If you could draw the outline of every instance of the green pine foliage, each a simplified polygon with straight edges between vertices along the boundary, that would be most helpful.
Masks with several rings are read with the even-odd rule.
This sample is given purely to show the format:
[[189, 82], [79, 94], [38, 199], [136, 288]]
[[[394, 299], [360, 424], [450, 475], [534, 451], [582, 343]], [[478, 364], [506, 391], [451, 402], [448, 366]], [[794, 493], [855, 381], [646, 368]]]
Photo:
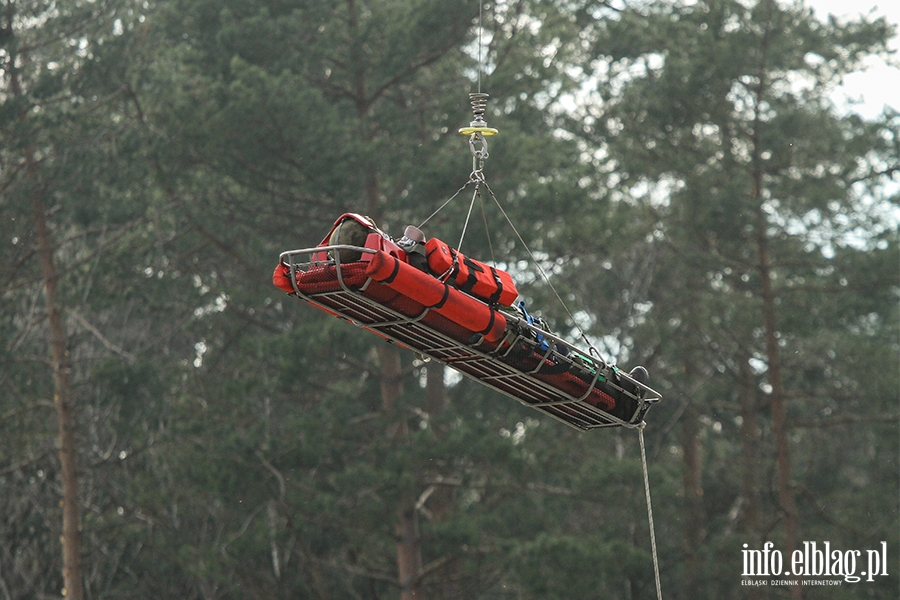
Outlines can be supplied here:
[[[42, 194], [56, 247], [62, 307], [73, 360], [86, 598], [400, 598], [398, 524], [415, 522], [423, 597], [443, 599], [654, 598], [656, 591], [637, 432], [619, 429], [581, 433], [400, 349], [399, 380], [385, 381], [385, 341], [287, 296], [270, 284], [279, 252], [317, 244], [341, 212], [369, 213], [393, 236], [422, 221], [467, 182], [473, 166], [465, 138], [455, 132], [472, 119], [466, 94], [480, 87], [491, 95], [486, 120], [501, 131], [490, 143], [483, 188], [462, 244], [465, 253], [513, 271], [529, 308], [578, 345], [586, 339], [623, 370], [644, 363], [665, 400], [648, 413], [645, 433], [663, 594], [668, 598], [758, 598], [741, 583], [741, 545], [785, 544], [784, 512], [779, 507], [765, 310], [774, 309], [800, 538], [863, 551], [888, 542], [889, 577], [806, 593], [809, 598], [893, 598], [897, 589], [898, 356], [897, 114], [870, 121], [837, 113], [827, 98], [836, 81], [884, 49], [894, 30], [882, 20], [818, 21], [804, 5], [733, 1], [609, 3], [507, 0], [484, 4], [483, 67], [477, 64], [478, 4], [473, 1], [167, 0], [151, 4], [107, 2], [8, 2], [0, 32], [0, 462], [0, 599], [58, 595], [61, 585], [59, 485], [52, 379], [30, 194]], [[457, 245], [473, 193], [471, 186], [426, 224], [425, 233]], [[770, 304], [761, 291], [766, 271], [775, 293]], [[769, 271], [760, 268], [760, 239], [770, 255]], [[38, 157], [35, 173], [25, 172], [28, 151]]]

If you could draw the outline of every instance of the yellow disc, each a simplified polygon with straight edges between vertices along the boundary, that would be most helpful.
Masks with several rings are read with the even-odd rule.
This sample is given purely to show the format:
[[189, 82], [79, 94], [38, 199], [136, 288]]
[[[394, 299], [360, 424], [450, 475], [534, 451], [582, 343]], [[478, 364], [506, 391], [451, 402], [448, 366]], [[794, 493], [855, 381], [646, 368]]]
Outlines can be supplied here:
[[471, 126], [460, 128], [458, 131], [460, 134], [469, 136], [476, 133], [480, 133], [485, 136], [493, 136], [498, 134], [499, 132], [497, 129], [488, 127], [477, 127]]

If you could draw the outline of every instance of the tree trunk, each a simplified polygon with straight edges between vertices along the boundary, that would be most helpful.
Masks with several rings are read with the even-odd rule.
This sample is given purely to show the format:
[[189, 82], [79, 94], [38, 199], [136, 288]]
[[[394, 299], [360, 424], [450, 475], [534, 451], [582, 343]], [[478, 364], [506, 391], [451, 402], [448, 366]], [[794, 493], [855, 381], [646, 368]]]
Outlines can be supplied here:
[[[771, 388], [770, 403], [776, 447], [776, 474], [779, 503], [784, 516], [786, 556], [791, 557], [798, 546], [798, 539], [796, 510], [791, 482], [791, 470], [778, 338], [776, 319], [775, 295], [772, 285], [773, 272], [769, 252], [768, 224], [764, 207], [764, 167], [762, 157], [763, 150], [761, 136], [763, 107], [766, 99], [768, 88], [766, 73], [769, 44], [769, 33], [772, 25], [769, 21], [763, 36], [761, 48], [761, 60], [755, 97], [754, 118], [752, 133], [752, 199], [756, 217], [755, 238], [758, 262], [757, 266], [762, 300], [762, 313], [768, 369], [767, 374]], [[793, 600], [801, 600], [803, 596], [802, 586], [790, 586]], [[771, 16], [775, 9], [774, 0], [767, 0], [765, 7]]]
[[[401, 588], [401, 600], [422, 599], [420, 579], [422, 565], [418, 518], [415, 496], [405, 492], [396, 511], [397, 519], [395, 526], [397, 550], [398, 577]], [[359, 18], [356, 0], [347, 0], [348, 20], [347, 24], [351, 37], [350, 53], [354, 64], [353, 83], [353, 94], [360, 130], [360, 139], [366, 143], [371, 142], [374, 135], [368, 124], [371, 101], [363, 57], [365, 50], [357, 42], [358, 38]], [[398, 348], [392, 344], [384, 344], [378, 347], [382, 408], [388, 415], [396, 412], [395, 402], [403, 393], [401, 356]], [[377, 166], [370, 164], [363, 166], [361, 185], [365, 200], [366, 213], [380, 226], [383, 219], [383, 207], [379, 197], [379, 180]], [[408, 438], [407, 415], [399, 414], [386, 433], [391, 442], [400, 443]]]
[[[404, 493], [397, 509], [397, 519], [395, 526], [397, 553], [398, 577], [401, 589], [401, 600], [413, 600], [422, 598], [420, 579], [422, 565], [418, 518], [415, 495], [409, 493]], [[392, 344], [385, 344], [378, 347], [378, 355], [380, 360], [382, 405], [384, 411], [389, 414], [394, 413], [396, 409], [395, 402], [403, 393], [401, 356], [398, 348]], [[393, 443], [403, 443], [408, 435], [407, 420], [403, 414], [396, 416], [396, 420], [389, 428], [387, 435]]]
[[[702, 477], [702, 445], [700, 435], [700, 413], [692, 395], [682, 399], [687, 405], [680, 419], [683, 472], [683, 490], [684, 498], [683, 521], [685, 569], [685, 591], [688, 597], [695, 598], [702, 597], [700, 572], [702, 566], [698, 554], [706, 535]], [[688, 335], [681, 340], [683, 381], [692, 383], [698, 379], [698, 373], [696, 357], [703, 356], [698, 346], [699, 332], [703, 330], [698, 324], [698, 316], [695, 312], [687, 311], [685, 318], [685, 329]], [[688, 278], [686, 282], [685, 297], [688, 306], [699, 306], [699, 288], [694, 278]]]
[[[777, 483], [779, 503], [784, 515], [786, 540], [786, 556], [791, 556], [798, 547], [797, 516], [793, 491], [784, 395], [781, 371], [780, 353], [775, 314], [775, 299], [771, 281], [772, 273], [768, 249], [768, 239], [765, 231], [766, 217], [761, 207], [757, 216], [759, 265], [763, 306], [763, 317], [768, 368], [767, 375], [771, 387], [770, 402], [776, 448]], [[792, 586], [792, 597], [796, 600], [802, 597], [802, 589], [798, 586]]]
[[444, 365], [435, 361], [427, 362], [426, 369], [427, 373], [426, 382], [426, 412], [434, 416], [442, 414], [447, 407], [448, 403], [448, 399], [443, 377], [444, 375]]
[[759, 530], [760, 517], [758, 464], [760, 460], [759, 449], [759, 409], [753, 379], [749, 369], [748, 357], [744, 356], [740, 359], [739, 372], [739, 395], [741, 422], [740, 429], [742, 466], [742, 494], [745, 501], [741, 511], [741, 529], [745, 532], [755, 535]]
[[701, 475], [701, 447], [698, 423], [699, 416], [697, 410], [689, 404], [681, 419], [681, 431], [684, 469], [683, 484], [685, 498], [684, 543], [686, 566], [686, 591], [689, 597], [700, 597], [699, 582], [699, 564], [697, 553], [705, 535], [702, 480]]
[[54, 401], [58, 417], [63, 529], [61, 539], [62, 544], [64, 595], [69, 599], [82, 600], [83, 596], [80, 549], [79, 500], [71, 365], [67, 337], [57, 301], [57, 286], [58, 278], [54, 257], [54, 247], [36, 175], [36, 165], [32, 151], [27, 149], [26, 160], [31, 186], [31, 199], [42, 267], [46, 306], [49, 328], [54, 379]]
[[[433, 417], [438, 417], [449, 407], [449, 399], [444, 381], [445, 365], [436, 361], [432, 361], [426, 364], [427, 371], [426, 390], [426, 412]], [[462, 561], [458, 556], [449, 560], [441, 570], [442, 575], [440, 581], [432, 582], [436, 589], [432, 593], [432, 597], [447, 599], [464, 598], [461, 582], [465, 580], [462, 570]], [[426, 514], [431, 521], [441, 523], [445, 522], [451, 517], [456, 500], [456, 487], [448, 485], [437, 485], [428, 497], [428, 510]], [[435, 430], [434, 435], [440, 438], [443, 432]]]
[[[68, 346], [68, 341], [57, 300], [57, 289], [58, 277], [54, 256], [54, 245], [47, 219], [47, 215], [38, 178], [38, 166], [33, 147], [29, 146], [23, 152], [38, 244], [38, 254], [41, 262], [50, 340], [54, 385], [54, 403], [57, 411], [59, 434], [59, 449], [62, 498], [61, 502], [62, 514], [63, 594], [69, 599], [82, 600], [83, 596], [80, 549], [79, 502], [71, 364]], [[20, 99], [23, 94], [16, 68], [10, 73], [10, 88], [13, 96]], [[7, 16], [6, 31], [12, 31], [13, 14], [11, 10]], [[18, 116], [23, 122], [28, 116], [23, 113]], [[15, 66], [16, 59], [9, 62]]]
[[422, 567], [421, 548], [419, 530], [418, 515], [413, 498], [412, 502], [405, 501], [398, 512], [398, 520], [396, 527], [398, 571], [401, 591], [400, 600], [420, 600], [424, 597], [422, 593], [421, 582], [419, 577]]
[[[749, 357], [741, 356], [739, 360], [739, 397], [741, 421], [740, 428], [743, 506], [741, 508], [740, 529], [759, 546], [764, 542], [757, 537], [760, 526], [760, 505], [758, 467], [760, 461], [759, 448], [760, 431], [759, 426], [759, 405], [757, 401], [754, 382], [749, 366]], [[747, 600], [761, 600], [767, 596], [760, 587], [749, 586], [743, 589]]]

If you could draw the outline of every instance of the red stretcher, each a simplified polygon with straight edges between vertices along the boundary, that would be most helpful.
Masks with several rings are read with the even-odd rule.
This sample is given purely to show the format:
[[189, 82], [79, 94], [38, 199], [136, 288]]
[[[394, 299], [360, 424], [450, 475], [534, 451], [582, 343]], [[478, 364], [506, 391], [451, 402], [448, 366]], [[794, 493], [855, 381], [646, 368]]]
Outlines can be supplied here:
[[[640, 426], [649, 407], [661, 399], [661, 395], [637, 379], [530, 322], [516, 308], [488, 302], [461, 290], [458, 278], [448, 277], [443, 280], [410, 264], [406, 252], [382, 232], [369, 233], [363, 245], [329, 244], [331, 232], [319, 246], [283, 252], [273, 275], [273, 283], [288, 293], [402, 347], [410, 349], [450, 367], [495, 390], [579, 430], [621, 426], [632, 428]], [[348, 253], [360, 259], [342, 263], [340, 255]], [[484, 263], [465, 259], [477, 270]], [[343, 219], [360, 217], [356, 215], [341, 215], [334, 227]], [[511, 296], [507, 280], [506, 301]], [[498, 272], [488, 275], [500, 281]]]

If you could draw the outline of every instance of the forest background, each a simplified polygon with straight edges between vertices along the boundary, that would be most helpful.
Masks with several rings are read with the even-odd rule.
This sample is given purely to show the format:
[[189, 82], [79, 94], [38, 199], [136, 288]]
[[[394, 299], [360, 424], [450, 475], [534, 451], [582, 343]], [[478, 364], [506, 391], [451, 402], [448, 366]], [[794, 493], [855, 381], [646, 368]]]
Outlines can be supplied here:
[[[365, 212], [393, 235], [422, 221], [469, 179], [473, 157], [457, 129], [472, 120], [466, 94], [479, 86], [491, 95], [486, 120], [502, 133], [491, 141], [486, 179], [523, 238], [518, 238], [490, 203], [478, 208], [464, 242], [466, 253], [512, 269], [527, 304], [567, 337], [580, 326], [603, 354], [625, 368], [643, 363], [665, 400], [649, 412], [645, 429], [662, 589], [666, 598], [897, 598], [900, 539], [898, 169], [900, 165], [900, 115], [890, 108], [870, 119], [836, 108], [835, 86], [873, 57], [886, 57], [895, 29], [882, 18], [825, 19], [801, 3], [542, 0], [487, 1], [481, 30], [475, 0], [157, 0], [4, 0], [0, 22], [0, 600], [32, 598], [394, 598], [656, 598], [637, 435], [619, 428], [582, 434], [281, 294], [269, 279], [280, 251], [316, 244], [342, 211]], [[828, 587], [745, 587], [743, 551], [768, 543], [787, 556], [807, 542], [844, 551], [886, 549], [886, 574]], [[427, 225], [425, 234], [456, 242], [468, 207], [465, 199], [449, 205]], [[550, 292], [536, 265], [548, 273], [572, 315]]]

